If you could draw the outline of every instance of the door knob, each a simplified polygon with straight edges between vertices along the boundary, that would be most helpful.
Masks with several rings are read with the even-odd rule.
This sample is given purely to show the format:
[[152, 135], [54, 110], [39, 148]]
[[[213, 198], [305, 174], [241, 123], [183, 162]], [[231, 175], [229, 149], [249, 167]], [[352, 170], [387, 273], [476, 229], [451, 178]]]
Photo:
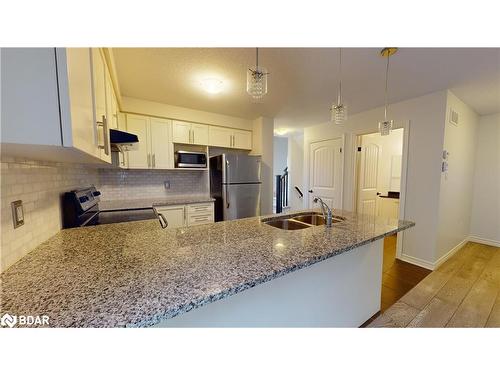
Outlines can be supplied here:
[[313, 190], [309, 189], [311, 190], [308, 190], [309, 193], [313, 193]]

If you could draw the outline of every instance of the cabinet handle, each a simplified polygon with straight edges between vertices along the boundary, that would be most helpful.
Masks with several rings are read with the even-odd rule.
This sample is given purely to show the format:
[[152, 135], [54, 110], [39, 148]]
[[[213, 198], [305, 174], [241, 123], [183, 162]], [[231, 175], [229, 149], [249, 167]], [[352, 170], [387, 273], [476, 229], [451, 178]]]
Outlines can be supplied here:
[[109, 156], [110, 152], [109, 133], [108, 125], [107, 120], [105, 115], [102, 116], [102, 121], [97, 121], [97, 125], [103, 128], [104, 145], [98, 145], [98, 148], [103, 149], [104, 149], [105, 154]]
[[150, 164], [151, 166], [150, 161], [150, 155], [148, 152], [147, 157], [147, 162], [148, 168], [150, 168]]
[[152, 167], [155, 168], [156, 166], [155, 157], [155, 153], [153, 153], [152, 156]]

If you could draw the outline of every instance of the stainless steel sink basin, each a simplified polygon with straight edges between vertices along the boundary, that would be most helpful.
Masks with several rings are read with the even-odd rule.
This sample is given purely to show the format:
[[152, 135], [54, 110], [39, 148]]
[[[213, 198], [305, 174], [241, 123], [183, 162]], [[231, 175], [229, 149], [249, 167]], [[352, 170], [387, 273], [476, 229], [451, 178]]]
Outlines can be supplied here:
[[[320, 214], [302, 214], [298, 216], [292, 216], [293, 219], [302, 222], [313, 225], [325, 225], [325, 221], [324, 217]], [[346, 219], [338, 216], [334, 216], [332, 219], [332, 222], [335, 223], [341, 222]]]
[[304, 229], [310, 227], [309, 225], [294, 220], [286, 219], [280, 219], [278, 220], [273, 220], [265, 222], [265, 223], [269, 225], [280, 229], [289, 230], [293, 230]]
[[[309, 228], [315, 226], [325, 225], [325, 220], [322, 214], [315, 213], [301, 213], [285, 218], [280, 218], [264, 220], [264, 223], [277, 228], [285, 230], [293, 230], [304, 229]], [[333, 223], [337, 223], [342, 221], [346, 219], [339, 216], [333, 216]]]
[[323, 225], [325, 224], [325, 220], [323, 216], [322, 215], [312, 214], [307, 214], [305, 215], [293, 216], [294, 220], [298, 221], [312, 225]]

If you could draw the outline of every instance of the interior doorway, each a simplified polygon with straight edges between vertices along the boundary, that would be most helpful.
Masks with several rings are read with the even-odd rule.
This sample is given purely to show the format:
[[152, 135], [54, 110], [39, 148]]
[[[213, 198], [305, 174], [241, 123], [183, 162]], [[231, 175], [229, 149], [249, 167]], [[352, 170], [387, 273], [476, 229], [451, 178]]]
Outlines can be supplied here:
[[357, 169], [356, 210], [358, 214], [377, 216], [383, 216], [395, 219], [399, 219], [399, 207], [401, 191], [402, 161], [404, 128], [394, 129], [389, 135], [383, 136], [378, 133], [363, 134], [357, 136]]

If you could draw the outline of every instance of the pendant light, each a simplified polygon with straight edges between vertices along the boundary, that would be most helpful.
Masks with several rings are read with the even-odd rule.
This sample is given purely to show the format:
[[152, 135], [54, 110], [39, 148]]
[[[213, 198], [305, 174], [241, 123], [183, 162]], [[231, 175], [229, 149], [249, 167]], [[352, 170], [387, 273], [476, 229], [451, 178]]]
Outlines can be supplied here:
[[340, 125], [347, 120], [347, 104], [343, 103], [342, 96], [342, 48], [340, 48], [339, 55], [339, 81], [338, 92], [337, 103], [331, 106], [331, 121], [338, 125]]
[[389, 135], [392, 129], [393, 125], [393, 120], [387, 120], [388, 104], [388, 84], [389, 62], [390, 56], [394, 55], [399, 49], [392, 47], [382, 49], [380, 53], [382, 57], [386, 57], [387, 59], [386, 65], [385, 86], [385, 98], [384, 117], [384, 121], [380, 121], [378, 124], [378, 128], [381, 135], [384, 136]]
[[266, 68], [259, 66], [259, 51], [256, 47], [256, 63], [255, 67], [249, 68], [247, 72], [247, 92], [252, 98], [256, 100], [260, 99], [267, 94], [267, 77], [268, 73]]

